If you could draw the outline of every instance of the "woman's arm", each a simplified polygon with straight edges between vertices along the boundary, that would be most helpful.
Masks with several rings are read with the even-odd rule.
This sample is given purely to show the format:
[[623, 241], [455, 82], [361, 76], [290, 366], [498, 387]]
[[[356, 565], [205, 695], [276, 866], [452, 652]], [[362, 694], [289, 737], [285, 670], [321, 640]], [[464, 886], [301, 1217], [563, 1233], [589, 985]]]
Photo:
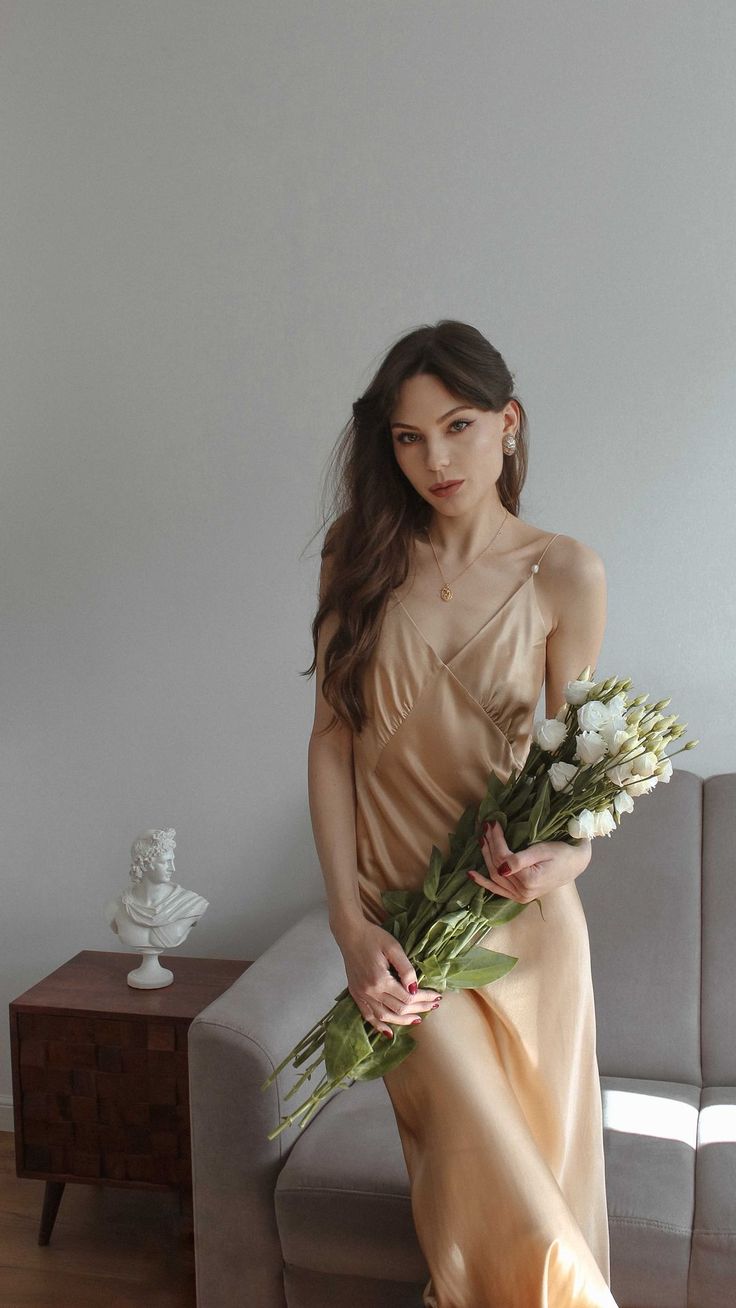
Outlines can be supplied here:
[[[316, 734], [332, 721], [333, 710], [322, 694], [325, 650], [338, 624], [336, 612], [330, 610], [320, 627], [317, 648], [315, 717], [308, 749], [308, 782], [309, 804], [315, 843], [327, 892], [330, 928], [337, 942], [366, 924], [358, 889], [356, 838], [356, 804], [353, 759], [353, 732], [349, 726], [341, 722], [325, 735]], [[321, 565], [320, 598], [324, 592], [329, 555]]]
[[[547, 638], [545, 715], [552, 718], [565, 701], [566, 682], [576, 679], [586, 666], [596, 669], [606, 624], [607, 592], [603, 560], [593, 549], [571, 537], [562, 537], [559, 550], [554, 547], [545, 555], [544, 606], [552, 615], [552, 626]], [[541, 842], [513, 853], [506, 842], [502, 826], [496, 822], [481, 842], [481, 850], [489, 876], [484, 876], [477, 870], [468, 873], [475, 882], [499, 895], [525, 904], [554, 888], [573, 880], [587, 868], [592, 854], [592, 840]]]
[[607, 590], [604, 564], [599, 554], [590, 547], [570, 536], [559, 543], [566, 548], [548, 550], [545, 561], [545, 596], [554, 615], [552, 628], [547, 637], [545, 710], [548, 717], [553, 717], [564, 702], [564, 690], [568, 681], [576, 679], [586, 666], [596, 669], [605, 631], [607, 612]]

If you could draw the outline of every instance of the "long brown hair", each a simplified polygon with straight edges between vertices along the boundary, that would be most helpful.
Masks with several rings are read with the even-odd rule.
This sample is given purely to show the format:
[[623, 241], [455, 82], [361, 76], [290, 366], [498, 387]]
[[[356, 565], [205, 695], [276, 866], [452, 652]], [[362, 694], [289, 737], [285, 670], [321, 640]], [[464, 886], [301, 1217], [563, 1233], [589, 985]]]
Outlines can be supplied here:
[[431, 520], [432, 509], [409, 482], [396, 461], [389, 423], [403, 383], [415, 375], [428, 374], [438, 378], [450, 393], [474, 407], [500, 412], [512, 397], [521, 411], [514, 456], [504, 456], [502, 473], [497, 483], [500, 500], [509, 513], [518, 516], [520, 495], [527, 473], [526, 413], [514, 389], [513, 376], [500, 354], [477, 329], [460, 321], [446, 319], [411, 331], [392, 345], [364, 393], [352, 404], [352, 415], [339, 436], [328, 467], [332, 472], [331, 520], [321, 551], [321, 560], [330, 555], [327, 579], [311, 628], [314, 647], [314, 661], [301, 675], [311, 676], [316, 670], [319, 630], [328, 612], [335, 610], [339, 622], [325, 651], [322, 692], [336, 714], [324, 731], [332, 730], [340, 720], [360, 734], [367, 716], [361, 687], [362, 673], [378, 639], [384, 611], [391, 592], [403, 583], [410, 567], [412, 540]]

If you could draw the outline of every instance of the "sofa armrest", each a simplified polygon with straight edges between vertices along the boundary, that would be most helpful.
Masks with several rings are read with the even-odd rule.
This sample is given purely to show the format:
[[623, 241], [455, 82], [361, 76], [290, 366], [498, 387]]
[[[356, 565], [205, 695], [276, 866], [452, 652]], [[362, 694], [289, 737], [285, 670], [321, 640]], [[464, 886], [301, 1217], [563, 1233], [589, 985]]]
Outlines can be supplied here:
[[260, 1087], [301, 1038], [330, 1007], [346, 984], [344, 961], [329, 927], [327, 902], [318, 904], [269, 947], [229, 989], [195, 1017], [189, 1028], [188, 1045], [193, 1207], [198, 1308], [230, 1308], [257, 1304], [259, 1308], [285, 1308], [281, 1248], [274, 1211], [274, 1189], [279, 1172], [300, 1132], [301, 1117], [269, 1142], [267, 1135], [304, 1100], [320, 1078], [316, 1073], [289, 1101], [283, 1097], [305, 1069], [286, 1066], [265, 1092]]

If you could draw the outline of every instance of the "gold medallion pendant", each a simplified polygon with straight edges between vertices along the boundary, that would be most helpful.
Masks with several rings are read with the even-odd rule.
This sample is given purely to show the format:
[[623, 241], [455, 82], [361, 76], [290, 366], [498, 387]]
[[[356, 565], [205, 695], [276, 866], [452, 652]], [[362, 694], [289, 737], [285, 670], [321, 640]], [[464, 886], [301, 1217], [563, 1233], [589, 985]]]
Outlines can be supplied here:
[[440, 595], [443, 600], [447, 601], [451, 600], [453, 596], [450, 588], [446, 583], [440, 591]]

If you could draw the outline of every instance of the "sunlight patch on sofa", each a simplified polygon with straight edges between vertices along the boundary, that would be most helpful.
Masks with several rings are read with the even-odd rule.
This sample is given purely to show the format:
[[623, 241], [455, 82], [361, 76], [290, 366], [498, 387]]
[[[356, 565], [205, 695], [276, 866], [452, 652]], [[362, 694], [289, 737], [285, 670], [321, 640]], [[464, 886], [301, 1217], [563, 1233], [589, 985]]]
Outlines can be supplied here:
[[699, 1146], [717, 1143], [736, 1143], [736, 1104], [716, 1104], [703, 1107], [700, 1114]]
[[604, 1089], [602, 1095], [604, 1128], [630, 1134], [639, 1134], [679, 1141], [695, 1149], [697, 1140], [698, 1118], [698, 1108], [684, 1101], [656, 1095], [618, 1089]]

